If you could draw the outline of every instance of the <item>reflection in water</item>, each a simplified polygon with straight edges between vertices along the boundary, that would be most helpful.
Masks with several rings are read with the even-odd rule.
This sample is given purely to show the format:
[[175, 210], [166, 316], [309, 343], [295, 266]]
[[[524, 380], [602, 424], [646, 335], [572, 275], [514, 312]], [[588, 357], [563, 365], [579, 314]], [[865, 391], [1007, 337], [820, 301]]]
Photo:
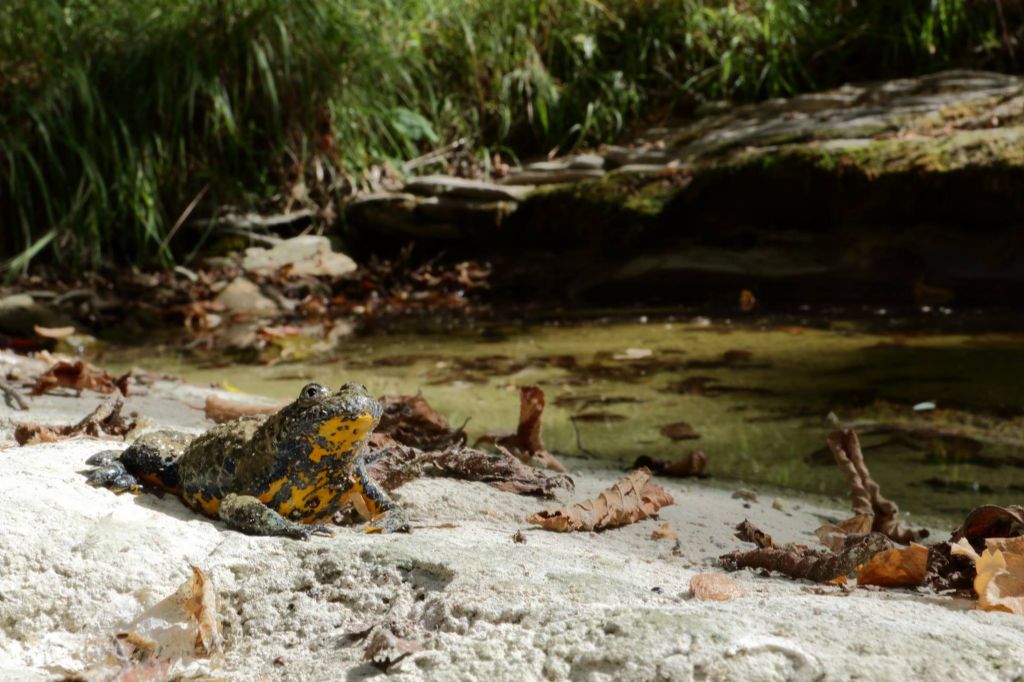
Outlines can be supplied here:
[[[654, 322], [647, 324], [540, 325], [505, 333], [404, 334], [348, 339], [330, 361], [265, 367], [235, 366], [204, 369], [198, 362], [174, 357], [116, 357], [115, 363], [176, 372], [195, 382], [226, 382], [244, 391], [288, 399], [310, 378], [333, 384], [360, 380], [379, 394], [420, 392], [455, 424], [469, 418], [469, 436], [514, 427], [518, 413], [518, 385], [537, 383], [546, 391], [545, 444], [557, 453], [600, 458], [621, 466], [643, 455], [672, 459], [698, 447], [708, 454], [708, 470], [715, 478], [743, 480], [747, 485], [769, 484], [832, 495], [845, 495], [843, 481], [823, 444], [830, 411], [858, 427], [873, 474], [887, 494], [908, 511], [959, 518], [976, 503], [1018, 503], [1024, 493], [1024, 393], [1018, 385], [1024, 374], [1024, 345], [1017, 335], [875, 334], [801, 328], [759, 329]], [[682, 423], [692, 431], [684, 439]]]

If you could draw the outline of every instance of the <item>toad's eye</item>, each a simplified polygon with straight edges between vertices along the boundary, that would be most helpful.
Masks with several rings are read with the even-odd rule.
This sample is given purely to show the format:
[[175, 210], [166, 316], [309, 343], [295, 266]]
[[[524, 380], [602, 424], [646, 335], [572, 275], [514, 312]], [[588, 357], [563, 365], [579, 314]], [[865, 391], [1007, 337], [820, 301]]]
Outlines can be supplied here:
[[314, 383], [306, 385], [300, 392], [300, 397], [304, 399], [313, 399], [328, 394], [329, 390], [325, 386]]

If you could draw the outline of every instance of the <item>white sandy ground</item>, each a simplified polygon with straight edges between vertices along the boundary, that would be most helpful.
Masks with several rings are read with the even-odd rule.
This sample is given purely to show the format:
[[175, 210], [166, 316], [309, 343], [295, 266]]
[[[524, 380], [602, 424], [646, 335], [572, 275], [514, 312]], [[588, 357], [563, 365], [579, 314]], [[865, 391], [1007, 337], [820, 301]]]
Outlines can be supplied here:
[[[244, 536], [190, 512], [174, 497], [117, 495], [83, 484], [84, 459], [117, 443], [87, 439], [27, 447], [9, 446], [11, 433], [0, 424], [0, 600], [0, 680], [47, 680], [85, 668], [109, 639], [147, 607], [169, 595], [189, 576], [191, 562], [207, 572], [220, 596], [226, 653], [205, 672], [220, 680], [357, 680], [383, 674], [361, 660], [365, 644], [346, 635], [387, 619], [398, 634], [426, 647], [391, 667], [387, 677], [397, 680], [818, 680], [1009, 680], [1024, 677], [1024, 617], [974, 611], [972, 603], [915, 591], [844, 590], [742, 571], [734, 575], [750, 594], [730, 602], [700, 602], [689, 597], [689, 580], [697, 572], [717, 571], [715, 557], [738, 546], [731, 528], [746, 516], [780, 540], [813, 543], [811, 531], [825, 519], [841, 519], [845, 510], [793, 498], [777, 511], [764, 496], [747, 509], [727, 491], [700, 482], [659, 479], [677, 500], [660, 515], [680, 534], [681, 552], [673, 554], [673, 543], [649, 539], [659, 520], [601, 533], [556, 534], [527, 526], [525, 516], [552, 503], [496, 491], [483, 484], [428, 478], [405, 485], [395, 494], [417, 524], [411, 535], [378, 536], [342, 527], [334, 537], [302, 541]], [[200, 404], [208, 390], [162, 382], [129, 403], [161, 424], [203, 429], [202, 416], [181, 403]], [[0, 419], [73, 421], [99, 400], [49, 396], [35, 400], [30, 414], [0, 408]], [[622, 474], [616, 471], [576, 472], [577, 500], [596, 494]], [[523, 529], [525, 544], [512, 542], [515, 530]]]

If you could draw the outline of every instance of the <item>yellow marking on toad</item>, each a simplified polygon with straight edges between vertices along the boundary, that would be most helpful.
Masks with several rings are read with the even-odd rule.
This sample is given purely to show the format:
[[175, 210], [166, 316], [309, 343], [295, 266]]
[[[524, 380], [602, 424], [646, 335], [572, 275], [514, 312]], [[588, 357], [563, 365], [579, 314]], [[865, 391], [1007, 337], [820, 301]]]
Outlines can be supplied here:
[[258, 499], [265, 504], [269, 504], [287, 481], [288, 481], [287, 477], [272, 482], [265, 492], [258, 496]]
[[191, 502], [201, 508], [203, 512], [212, 517], [216, 517], [220, 506], [221, 500], [216, 498], [207, 499], [200, 493], [198, 493], [191, 498]]
[[331, 487], [328, 472], [324, 471], [318, 473], [312, 484], [304, 487], [292, 487], [290, 497], [281, 504], [277, 511], [286, 517], [296, 511], [306, 514], [300, 518], [307, 523], [320, 517], [326, 512], [337, 495], [337, 490]]
[[[312, 450], [309, 456], [313, 462], [319, 463], [323, 456], [337, 455], [349, 451], [357, 444], [363, 441], [375, 424], [374, 417], [369, 412], [365, 412], [352, 419], [342, 416], [336, 417], [328, 420], [321, 425], [316, 435], [310, 438]], [[324, 449], [321, 445], [321, 440], [328, 444], [329, 449]]]

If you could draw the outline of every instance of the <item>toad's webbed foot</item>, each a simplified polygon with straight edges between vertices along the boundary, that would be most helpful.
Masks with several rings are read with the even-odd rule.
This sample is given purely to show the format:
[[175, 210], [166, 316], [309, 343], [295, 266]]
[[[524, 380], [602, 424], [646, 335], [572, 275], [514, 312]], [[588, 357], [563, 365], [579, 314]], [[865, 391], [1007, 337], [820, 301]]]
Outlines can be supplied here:
[[142, 487], [140, 482], [137, 478], [127, 471], [120, 459], [113, 458], [105, 452], [89, 458], [86, 463], [97, 465], [87, 473], [87, 482], [90, 486], [107, 488], [116, 493], [130, 492], [134, 493], [140, 492]]
[[368, 533], [385, 533], [410, 532], [411, 527], [403, 510], [393, 504], [390, 508], [372, 518], [364, 530]]
[[219, 504], [218, 517], [234, 529], [252, 535], [280, 536], [306, 540], [313, 535], [332, 536], [333, 532], [328, 526], [317, 524], [303, 524], [289, 521], [255, 497], [243, 495], [229, 494]]

